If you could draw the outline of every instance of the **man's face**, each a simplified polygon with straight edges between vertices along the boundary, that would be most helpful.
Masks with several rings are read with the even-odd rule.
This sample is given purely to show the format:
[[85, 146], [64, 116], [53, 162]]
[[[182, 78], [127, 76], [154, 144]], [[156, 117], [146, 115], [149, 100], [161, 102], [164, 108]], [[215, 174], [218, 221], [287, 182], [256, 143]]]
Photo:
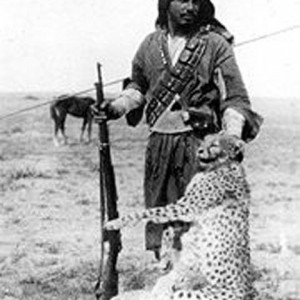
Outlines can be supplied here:
[[190, 25], [194, 24], [197, 18], [199, 12], [200, 4], [200, 0], [173, 0], [170, 4], [168, 11], [169, 19], [174, 25], [179, 26], [183, 26]]

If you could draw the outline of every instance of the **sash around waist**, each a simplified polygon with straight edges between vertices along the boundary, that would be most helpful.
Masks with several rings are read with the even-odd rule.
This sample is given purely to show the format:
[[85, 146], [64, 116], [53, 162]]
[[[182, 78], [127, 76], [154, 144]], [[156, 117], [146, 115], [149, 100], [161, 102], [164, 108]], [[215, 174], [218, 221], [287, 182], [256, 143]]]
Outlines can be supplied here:
[[185, 112], [184, 110], [180, 110], [172, 111], [168, 108], [164, 112], [150, 129], [150, 130], [154, 132], [165, 133], [169, 134], [190, 131], [192, 130], [192, 127], [184, 122], [183, 115]]

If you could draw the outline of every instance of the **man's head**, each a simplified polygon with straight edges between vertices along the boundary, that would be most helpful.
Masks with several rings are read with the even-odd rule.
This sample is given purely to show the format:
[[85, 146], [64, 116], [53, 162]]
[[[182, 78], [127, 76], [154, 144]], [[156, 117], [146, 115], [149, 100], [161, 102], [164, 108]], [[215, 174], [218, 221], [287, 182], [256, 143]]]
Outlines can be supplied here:
[[215, 11], [214, 5], [212, 4], [210, 0], [158, 0], [158, 13], [157, 25], [162, 28], [168, 28], [169, 21], [179, 26], [188, 26], [200, 24], [206, 24], [213, 20]]

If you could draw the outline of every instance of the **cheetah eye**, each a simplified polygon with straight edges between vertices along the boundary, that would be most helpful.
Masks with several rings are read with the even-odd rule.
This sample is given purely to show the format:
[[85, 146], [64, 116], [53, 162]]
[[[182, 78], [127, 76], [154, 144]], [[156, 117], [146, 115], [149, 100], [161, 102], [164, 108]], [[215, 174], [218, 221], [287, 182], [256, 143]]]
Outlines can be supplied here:
[[214, 143], [210, 145], [210, 151], [215, 151], [220, 149], [220, 147], [219, 143]]
[[218, 144], [214, 143], [212, 144], [211, 144], [210, 148], [218, 148], [220, 146]]

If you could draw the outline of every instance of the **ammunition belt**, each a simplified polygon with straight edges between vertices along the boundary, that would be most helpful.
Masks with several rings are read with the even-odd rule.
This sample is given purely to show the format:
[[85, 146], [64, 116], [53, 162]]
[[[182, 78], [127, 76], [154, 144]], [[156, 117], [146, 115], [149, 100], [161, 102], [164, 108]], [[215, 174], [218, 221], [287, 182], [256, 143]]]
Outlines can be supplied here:
[[195, 73], [195, 69], [199, 63], [203, 55], [207, 45], [207, 35], [209, 28], [204, 27], [193, 37], [188, 41], [175, 66], [164, 70], [160, 77], [152, 94], [152, 97], [146, 108], [146, 122], [152, 127], [159, 117], [172, 102], [176, 94], [181, 94]]

